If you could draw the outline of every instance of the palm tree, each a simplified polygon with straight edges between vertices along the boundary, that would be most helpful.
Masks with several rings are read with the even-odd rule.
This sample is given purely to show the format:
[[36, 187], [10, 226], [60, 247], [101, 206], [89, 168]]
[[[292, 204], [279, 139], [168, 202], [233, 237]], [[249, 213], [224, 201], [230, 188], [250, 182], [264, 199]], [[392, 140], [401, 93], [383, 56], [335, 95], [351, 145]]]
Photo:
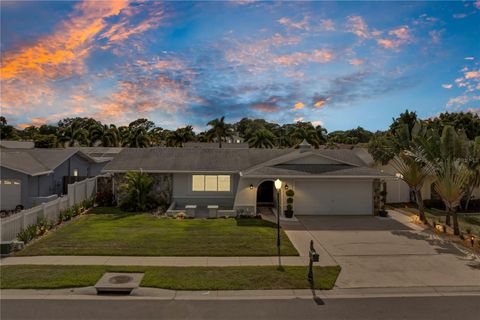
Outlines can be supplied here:
[[480, 137], [476, 137], [475, 141], [470, 141], [469, 143], [467, 156], [465, 160], [465, 165], [469, 172], [469, 177], [465, 193], [466, 202], [465, 203], [465, 210], [468, 209], [469, 203], [471, 199], [473, 192], [476, 188], [480, 187]]
[[305, 140], [310, 144], [316, 148], [320, 147], [320, 142], [319, 137], [315, 128], [309, 123], [305, 123], [298, 122], [297, 127], [293, 133], [292, 137], [296, 140], [297, 144], [303, 142], [301, 141]]
[[193, 131], [193, 127], [191, 126], [187, 126], [183, 128], [178, 128], [177, 130], [169, 132], [166, 137], [166, 142], [167, 146], [172, 147], [183, 147], [184, 143], [188, 142], [193, 140], [195, 136]]
[[126, 182], [120, 186], [120, 191], [126, 195], [120, 202], [120, 206], [124, 209], [130, 211], [143, 211], [147, 209], [148, 204], [148, 200], [149, 194], [153, 186], [154, 182], [153, 178], [147, 174], [142, 172], [134, 172], [130, 171], [125, 174], [125, 178]]
[[119, 145], [123, 145], [122, 146], [127, 144], [127, 141], [130, 134], [130, 130], [129, 127], [125, 126], [121, 126], [117, 129], [118, 131]]
[[402, 152], [392, 160], [392, 166], [396, 169], [399, 174], [399, 177], [414, 191], [416, 202], [418, 207], [419, 215], [421, 221], [428, 224], [425, 214], [423, 200], [421, 192], [423, 186], [427, 178], [434, 172], [433, 167], [426, 162], [417, 160], [416, 156], [406, 151]]
[[89, 132], [85, 129], [81, 125], [80, 121], [73, 121], [69, 126], [63, 127], [59, 130], [58, 137], [59, 144], [71, 147], [79, 145], [82, 146], [89, 146]]
[[214, 133], [219, 144], [219, 148], [222, 148], [222, 142], [224, 138], [231, 137], [232, 133], [232, 130], [230, 125], [224, 122], [225, 117], [223, 116], [219, 119], [215, 119], [208, 122], [207, 125], [211, 126]]
[[150, 142], [149, 138], [148, 133], [144, 128], [140, 127], [136, 128], [134, 128], [130, 130], [129, 129], [129, 134], [127, 138], [123, 143], [124, 146], [126, 146], [134, 148], [144, 148], [149, 146]]
[[257, 148], [273, 148], [276, 137], [273, 133], [266, 129], [261, 129], [256, 131], [255, 131], [251, 137], [247, 142], [248, 142], [250, 147]]
[[434, 183], [434, 187], [436, 191], [442, 199], [445, 205], [447, 212], [447, 218], [453, 217], [453, 227], [455, 236], [460, 234], [456, 209], [460, 204], [460, 202], [465, 193], [465, 185], [467, 184], [469, 177], [469, 173], [466, 167], [458, 161], [453, 161], [447, 160], [442, 162], [441, 165], [437, 170], [436, 175], [436, 180]]

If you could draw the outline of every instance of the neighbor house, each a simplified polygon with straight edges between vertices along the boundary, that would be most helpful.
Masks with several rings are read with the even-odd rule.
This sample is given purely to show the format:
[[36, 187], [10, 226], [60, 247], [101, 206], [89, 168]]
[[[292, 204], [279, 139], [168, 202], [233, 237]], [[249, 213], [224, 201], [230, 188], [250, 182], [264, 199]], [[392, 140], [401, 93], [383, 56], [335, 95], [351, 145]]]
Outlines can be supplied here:
[[1, 159], [0, 166], [0, 178], [1, 210], [11, 210], [20, 205], [26, 208], [39, 204], [66, 193], [66, 186], [69, 183], [100, 174], [103, 167], [107, 162], [103, 160], [98, 160], [77, 149], [50, 149], [28, 148], [16, 148], [2, 147], [0, 150]]
[[118, 186], [122, 183], [123, 175], [128, 171], [141, 171], [149, 174], [156, 179], [155, 192], [161, 194], [162, 200], [176, 208], [195, 207], [199, 210], [212, 206], [217, 206], [233, 210], [244, 210], [255, 212], [262, 206], [277, 207], [277, 192], [274, 186], [274, 180], [279, 179], [283, 182], [280, 192], [280, 213], [286, 208], [286, 191], [290, 189], [295, 191], [293, 207], [296, 215], [373, 215], [375, 208], [374, 201], [380, 191], [380, 179], [387, 176], [378, 170], [370, 168], [357, 151], [341, 149], [314, 149], [304, 141], [297, 149], [283, 149], [179, 148], [161, 148], [125, 149], [109, 163], [105, 167], [103, 172], [114, 173], [114, 193], [118, 193]]

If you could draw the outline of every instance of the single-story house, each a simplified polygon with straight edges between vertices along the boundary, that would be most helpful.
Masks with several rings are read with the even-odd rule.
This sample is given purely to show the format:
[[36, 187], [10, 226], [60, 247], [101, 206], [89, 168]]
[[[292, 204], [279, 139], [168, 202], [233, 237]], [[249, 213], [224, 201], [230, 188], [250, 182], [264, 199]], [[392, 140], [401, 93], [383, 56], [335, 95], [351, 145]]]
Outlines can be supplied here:
[[1, 210], [13, 210], [19, 205], [27, 208], [49, 200], [54, 196], [66, 194], [66, 184], [89, 177], [99, 175], [106, 161], [98, 161], [78, 149], [55, 149], [25, 148], [16, 149], [14, 148], [1, 148], [0, 177]]
[[104, 167], [103, 172], [112, 173], [114, 177], [114, 193], [116, 192], [124, 174], [129, 171], [140, 171], [148, 173], [154, 177], [156, 182], [155, 192], [161, 193], [166, 202], [173, 203], [180, 208], [191, 205], [204, 208], [210, 205], [214, 205], [235, 210], [243, 209], [255, 212], [262, 206], [277, 206], [277, 192], [274, 186], [274, 180], [279, 179], [283, 182], [279, 193], [280, 199], [280, 213], [286, 208], [286, 191], [290, 189], [295, 192], [293, 206], [293, 210], [296, 215], [373, 215], [376, 207], [374, 201], [380, 191], [380, 180], [386, 176], [378, 170], [369, 167], [355, 150], [337, 149], [314, 149], [304, 141], [298, 149], [276, 149], [184, 148], [163, 148], [125, 149]]

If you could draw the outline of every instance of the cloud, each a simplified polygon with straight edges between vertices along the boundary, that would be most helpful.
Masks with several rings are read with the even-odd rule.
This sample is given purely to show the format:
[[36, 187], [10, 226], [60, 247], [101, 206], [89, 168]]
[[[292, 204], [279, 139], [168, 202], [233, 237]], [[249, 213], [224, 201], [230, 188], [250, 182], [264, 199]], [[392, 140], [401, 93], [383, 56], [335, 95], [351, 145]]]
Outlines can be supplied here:
[[314, 100], [314, 104], [313, 104], [315, 108], [320, 108], [326, 104], [330, 98], [328, 97], [315, 97]]
[[335, 25], [333, 21], [334, 20], [328, 19], [321, 19], [320, 22], [320, 27], [322, 30], [329, 31], [335, 31]]
[[454, 86], [451, 84], [442, 84], [442, 87], [446, 89], [450, 89]]
[[296, 104], [295, 102], [294, 109], [299, 110], [304, 108], [305, 106], [305, 104], [301, 102], [297, 102]]
[[304, 117], [296, 117], [298, 118], [294, 118], [293, 121], [294, 123], [299, 122], [303, 122], [304, 121]]
[[309, 18], [308, 16], [304, 16], [304, 17], [301, 21], [295, 22], [289, 19], [290, 18], [283, 17], [278, 20], [279, 23], [287, 27], [295, 29], [305, 30], [309, 30]]
[[467, 71], [469, 72], [465, 72], [464, 77], [465, 75], [465, 79], [469, 79], [480, 78], [480, 71]]
[[279, 111], [279, 107], [274, 103], [270, 102], [260, 102], [258, 103], [251, 103], [249, 107], [254, 110], [262, 112], [269, 113], [277, 112]]
[[363, 59], [356, 58], [354, 59], [349, 60], [349, 64], [356, 66], [362, 65], [367, 60]]
[[460, 14], [454, 14], [452, 15], [454, 19], [462, 19], [468, 16], [466, 15], [468, 14], [462, 13], [458, 13]]
[[412, 41], [412, 37], [409, 29], [408, 26], [401, 26], [401, 27], [394, 29], [391, 30], [387, 33], [393, 38], [383, 38], [377, 39], [377, 43], [381, 46], [387, 49], [397, 49], [402, 45], [406, 43], [408, 43]]
[[474, 60], [475, 58], [470, 56], [469, 57], [465, 57], [464, 60]]
[[475, 8], [480, 9], [480, 1], [477, 1], [475, 2], [474, 3]]
[[313, 121], [311, 122], [313, 126], [324, 126], [324, 122], [320, 120], [316, 120], [318, 121]]
[[296, 52], [292, 54], [278, 56], [274, 58], [274, 62], [278, 64], [283, 65], [289, 66], [303, 64], [312, 62], [319, 63], [324, 63], [332, 61], [335, 55], [329, 50], [321, 49], [319, 50], [315, 50], [310, 53], [302, 52]]
[[347, 17], [347, 31], [353, 33], [357, 36], [361, 38], [370, 38], [371, 36], [369, 29], [368, 31], [368, 26], [364, 20], [363, 17], [359, 16], [351, 16]]
[[445, 30], [430, 30], [429, 33], [432, 43], [437, 44], [439, 44], [441, 41], [441, 36], [444, 31]]

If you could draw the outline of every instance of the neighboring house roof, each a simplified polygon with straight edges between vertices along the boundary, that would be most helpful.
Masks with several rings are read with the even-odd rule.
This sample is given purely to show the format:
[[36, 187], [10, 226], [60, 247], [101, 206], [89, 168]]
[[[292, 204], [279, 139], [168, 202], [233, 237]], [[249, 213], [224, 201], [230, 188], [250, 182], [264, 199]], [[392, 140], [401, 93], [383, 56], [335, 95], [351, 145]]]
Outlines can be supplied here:
[[1, 160], [0, 165], [6, 168], [33, 176], [48, 174], [71, 157], [76, 154], [91, 162], [99, 162], [86, 154], [76, 149], [47, 149], [37, 148], [35, 149], [4, 149], [0, 152]]
[[34, 147], [34, 142], [32, 141], [18, 141], [4, 140], [0, 140], [0, 148], [15, 149], [33, 149]]
[[[124, 150], [104, 167], [104, 172], [116, 172], [137, 171], [141, 170], [147, 172], [233, 172], [240, 173], [245, 176], [269, 175], [276, 176], [284, 175], [293, 176], [348, 176], [377, 177], [383, 175], [377, 170], [368, 168], [366, 163], [361, 160], [352, 150], [340, 149], [312, 149], [308, 150], [290, 149], [232, 149], [176, 148], [153, 148], [135, 149], [131, 148]], [[285, 162], [312, 155], [316, 155], [333, 160], [337, 164], [285, 164]]]
[[[184, 145], [185, 148], [219, 148], [219, 146], [218, 142], [186, 142]], [[248, 143], [234, 143], [222, 142], [222, 148], [229, 149], [234, 149], [232, 148], [239, 149], [244, 149], [249, 148], [249, 147]]]

